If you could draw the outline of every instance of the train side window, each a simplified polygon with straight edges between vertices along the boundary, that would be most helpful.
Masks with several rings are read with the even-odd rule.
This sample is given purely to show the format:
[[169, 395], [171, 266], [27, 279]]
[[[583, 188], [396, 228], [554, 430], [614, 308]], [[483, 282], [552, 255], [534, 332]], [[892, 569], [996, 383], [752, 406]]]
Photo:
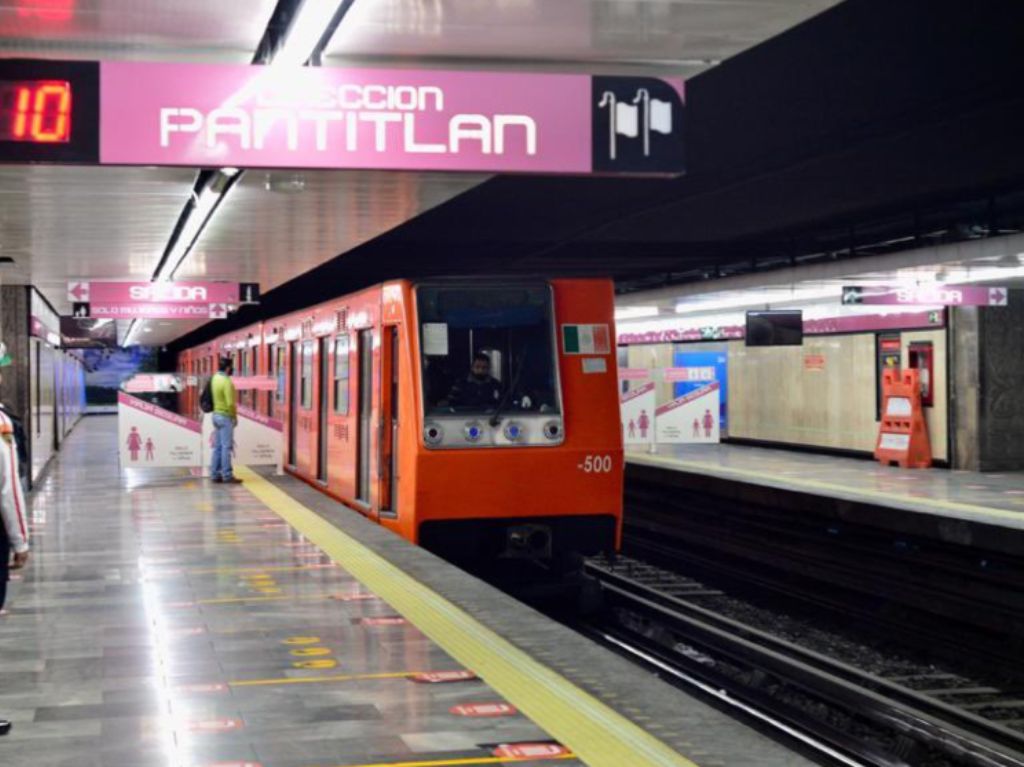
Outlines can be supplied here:
[[284, 402], [286, 382], [286, 370], [284, 362], [285, 349], [285, 345], [277, 345], [274, 350], [274, 356], [276, 359], [274, 366], [277, 378], [277, 388], [275, 394], [276, 401], [280, 403]]
[[349, 357], [350, 345], [349, 335], [340, 335], [335, 339], [334, 360], [334, 413], [341, 415], [349, 415], [349, 395], [350, 361]]
[[313, 341], [307, 341], [302, 343], [301, 376], [301, 408], [308, 410], [312, 408], [313, 353], [314, 347]]

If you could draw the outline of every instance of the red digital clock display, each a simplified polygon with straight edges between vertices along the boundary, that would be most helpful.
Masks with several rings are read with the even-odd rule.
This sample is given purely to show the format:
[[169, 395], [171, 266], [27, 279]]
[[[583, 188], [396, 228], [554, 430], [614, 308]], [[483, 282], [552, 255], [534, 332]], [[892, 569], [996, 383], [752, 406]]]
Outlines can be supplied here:
[[0, 80], [0, 141], [24, 142], [42, 144], [57, 144], [69, 142], [71, 137], [72, 111], [72, 84], [65, 80]]

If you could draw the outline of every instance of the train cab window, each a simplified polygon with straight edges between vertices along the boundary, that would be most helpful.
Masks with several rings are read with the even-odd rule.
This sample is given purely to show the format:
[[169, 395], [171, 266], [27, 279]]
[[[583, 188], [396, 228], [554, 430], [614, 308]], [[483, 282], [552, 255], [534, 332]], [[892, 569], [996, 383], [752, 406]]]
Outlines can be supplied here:
[[349, 335], [340, 335], [335, 339], [334, 358], [334, 413], [341, 415], [349, 415], [349, 393], [350, 365], [349, 354], [350, 348]]
[[313, 364], [314, 343], [310, 340], [302, 343], [301, 356], [301, 378], [300, 382], [301, 402], [301, 407], [307, 410], [312, 408]]
[[518, 286], [424, 286], [416, 290], [420, 326], [425, 410], [432, 415], [506, 412], [561, 413], [552, 323], [553, 317], [551, 289], [546, 285]]

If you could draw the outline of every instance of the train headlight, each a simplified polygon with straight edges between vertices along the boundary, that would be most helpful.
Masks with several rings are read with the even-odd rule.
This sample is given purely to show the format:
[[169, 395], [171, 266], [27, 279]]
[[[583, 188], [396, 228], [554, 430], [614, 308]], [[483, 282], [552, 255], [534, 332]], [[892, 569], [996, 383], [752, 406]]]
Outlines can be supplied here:
[[464, 429], [464, 434], [467, 441], [476, 443], [480, 439], [483, 433], [483, 428], [479, 422], [469, 422]]
[[438, 445], [443, 441], [444, 431], [440, 425], [433, 423], [429, 423], [425, 425], [424, 432], [424, 439], [428, 445]]
[[524, 432], [522, 426], [518, 423], [514, 421], [510, 421], [504, 425], [503, 431], [504, 435], [509, 441], [514, 442], [519, 441], [523, 436]]
[[555, 420], [546, 422], [543, 428], [543, 432], [546, 438], [550, 440], [555, 440], [562, 436], [562, 426], [560, 422]]

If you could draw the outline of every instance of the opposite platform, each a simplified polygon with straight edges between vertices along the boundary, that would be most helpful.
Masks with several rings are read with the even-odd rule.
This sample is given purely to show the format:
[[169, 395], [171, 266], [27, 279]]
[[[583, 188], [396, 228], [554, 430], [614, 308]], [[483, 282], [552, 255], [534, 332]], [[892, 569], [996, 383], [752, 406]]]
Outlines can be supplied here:
[[654, 453], [639, 449], [628, 449], [626, 459], [629, 464], [695, 475], [859, 504], [1024, 531], [1024, 473], [983, 473], [937, 469], [903, 469], [885, 466], [869, 460], [729, 444], [711, 445], [659, 445]]
[[228, 488], [165, 473], [118, 475], [114, 419], [90, 418], [80, 423], [31, 506], [36, 535], [34, 562], [13, 589], [9, 613], [0, 622], [0, 713], [15, 720], [15, 731], [0, 742], [0, 763], [25, 766], [324, 767], [438, 767], [481, 764], [702, 765], [805, 765], [809, 762], [489, 587], [287, 477], [270, 480], [246, 471], [247, 485]]

